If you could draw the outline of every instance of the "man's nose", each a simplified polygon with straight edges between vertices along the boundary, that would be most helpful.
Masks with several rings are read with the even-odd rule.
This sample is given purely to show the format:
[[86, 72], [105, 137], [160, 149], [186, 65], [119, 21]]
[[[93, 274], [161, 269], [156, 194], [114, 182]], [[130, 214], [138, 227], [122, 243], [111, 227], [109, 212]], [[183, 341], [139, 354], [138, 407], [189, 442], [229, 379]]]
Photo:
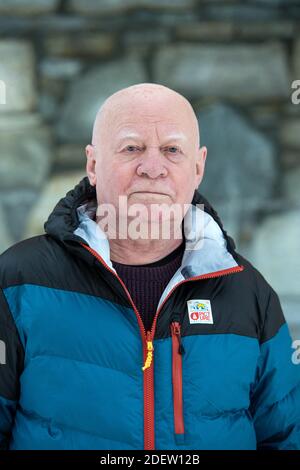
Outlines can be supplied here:
[[165, 156], [160, 148], [156, 146], [150, 146], [144, 151], [137, 169], [137, 173], [140, 177], [144, 174], [151, 178], [156, 178], [160, 176], [166, 176], [168, 172], [166, 166]]

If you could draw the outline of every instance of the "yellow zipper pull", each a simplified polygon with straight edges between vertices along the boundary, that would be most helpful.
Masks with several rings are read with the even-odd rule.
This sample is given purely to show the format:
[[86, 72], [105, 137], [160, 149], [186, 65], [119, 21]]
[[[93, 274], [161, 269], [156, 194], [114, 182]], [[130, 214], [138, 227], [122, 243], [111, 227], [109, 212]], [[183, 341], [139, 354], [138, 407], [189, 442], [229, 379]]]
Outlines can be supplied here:
[[145, 363], [143, 367], [142, 368], [143, 372], [146, 368], [149, 368], [152, 362], [152, 357], [153, 351], [154, 349], [153, 344], [151, 340], [149, 340], [151, 333], [152, 332], [147, 332], [147, 355]]

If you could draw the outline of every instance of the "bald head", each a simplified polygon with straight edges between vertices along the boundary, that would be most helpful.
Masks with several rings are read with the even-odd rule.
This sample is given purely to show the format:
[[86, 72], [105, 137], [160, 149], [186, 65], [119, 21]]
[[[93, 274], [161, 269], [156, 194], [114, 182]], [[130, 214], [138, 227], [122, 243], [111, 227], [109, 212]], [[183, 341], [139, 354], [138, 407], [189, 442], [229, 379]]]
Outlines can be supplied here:
[[111, 139], [112, 134], [112, 130], [118, 131], [118, 127], [124, 120], [128, 122], [128, 116], [131, 116], [133, 122], [135, 121], [147, 123], [162, 122], [164, 119], [166, 122], [178, 124], [193, 144], [196, 150], [200, 148], [200, 136], [198, 122], [197, 118], [191, 105], [187, 99], [175, 91], [163, 85], [151, 83], [140, 83], [120, 90], [108, 97], [100, 108], [96, 116], [93, 128], [92, 139], [92, 143], [100, 149]]

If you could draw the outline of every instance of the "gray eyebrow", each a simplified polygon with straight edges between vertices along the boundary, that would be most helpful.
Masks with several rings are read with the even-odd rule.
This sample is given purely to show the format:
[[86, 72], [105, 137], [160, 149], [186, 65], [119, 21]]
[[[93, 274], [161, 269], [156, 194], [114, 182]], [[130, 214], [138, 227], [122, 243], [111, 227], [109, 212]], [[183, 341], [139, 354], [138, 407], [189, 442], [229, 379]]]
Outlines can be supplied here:
[[[181, 133], [175, 133], [169, 135], [166, 140], [181, 140], [186, 141], [187, 139], [185, 135]], [[117, 140], [120, 142], [121, 142], [124, 140], [132, 138], [141, 138], [138, 134], [134, 133], [129, 133], [126, 135]]]

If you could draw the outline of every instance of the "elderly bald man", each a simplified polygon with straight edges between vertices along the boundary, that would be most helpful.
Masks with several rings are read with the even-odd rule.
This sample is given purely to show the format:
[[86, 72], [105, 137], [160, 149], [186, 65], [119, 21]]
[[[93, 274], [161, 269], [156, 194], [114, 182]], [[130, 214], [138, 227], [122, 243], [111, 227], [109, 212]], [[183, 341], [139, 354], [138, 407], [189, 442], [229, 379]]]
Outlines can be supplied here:
[[45, 224], [45, 234], [25, 240], [8, 249], [0, 258], [0, 339], [6, 348], [6, 362], [0, 365], [0, 441], [3, 449], [174, 449], [300, 449], [300, 369], [294, 362], [291, 338], [277, 294], [260, 273], [236, 251], [234, 241], [226, 232], [216, 211], [197, 189], [203, 178], [207, 149], [200, 146], [198, 123], [191, 105], [182, 95], [160, 84], [137, 84], [119, 91], [107, 99], [96, 116], [91, 144], [86, 146], [87, 175], [59, 201]]

